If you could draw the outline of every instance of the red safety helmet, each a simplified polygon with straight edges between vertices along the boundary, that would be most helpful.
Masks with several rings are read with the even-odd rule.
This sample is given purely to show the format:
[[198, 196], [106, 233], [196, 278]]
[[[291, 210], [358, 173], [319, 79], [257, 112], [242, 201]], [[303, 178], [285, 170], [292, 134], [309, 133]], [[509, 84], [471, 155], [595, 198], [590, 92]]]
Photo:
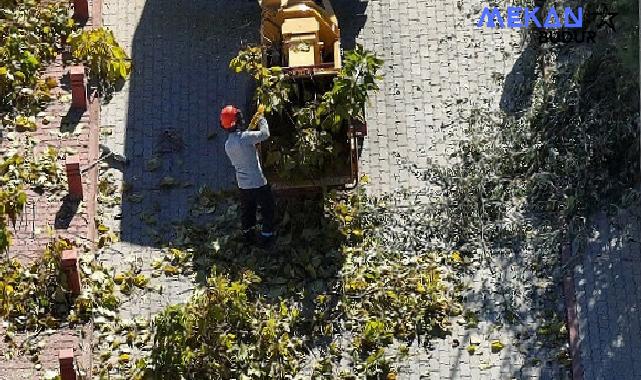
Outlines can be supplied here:
[[232, 105], [228, 105], [222, 109], [220, 116], [221, 127], [226, 130], [235, 129], [237, 121], [237, 117], [240, 112], [240, 110]]

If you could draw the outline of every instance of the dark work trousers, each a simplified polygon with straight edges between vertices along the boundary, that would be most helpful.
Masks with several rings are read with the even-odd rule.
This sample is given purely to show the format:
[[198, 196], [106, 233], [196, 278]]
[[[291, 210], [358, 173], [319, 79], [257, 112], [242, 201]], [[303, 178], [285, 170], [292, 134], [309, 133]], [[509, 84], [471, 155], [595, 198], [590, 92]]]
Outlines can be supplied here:
[[240, 189], [241, 211], [241, 221], [243, 230], [248, 230], [252, 228], [256, 225], [256, 219], [257, 207], [259, 206], [261, 210], [262, 222], [262, 232], [267, 233], [273, 233], [274, 225], [274, 213], [275, 209], [274, 198], [272, 193], [271, 186], [268, 184], [256, 189]]

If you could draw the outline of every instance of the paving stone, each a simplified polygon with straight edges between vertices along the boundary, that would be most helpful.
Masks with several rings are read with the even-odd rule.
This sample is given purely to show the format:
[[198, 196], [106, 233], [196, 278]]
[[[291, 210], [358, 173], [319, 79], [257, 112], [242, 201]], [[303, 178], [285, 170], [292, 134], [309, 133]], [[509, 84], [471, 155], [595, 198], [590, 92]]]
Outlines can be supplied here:
[[[591, 221], [588, 230], [590, 238], [587, 251], [581, 255], [580, 270], [575, 271], [576, 283], [582, 283], [587, 290], [585, 296], [578, 299], [578, 317], [580, 321], [580, 343], [584, 378], [589, 379], [637, 379], [641, 377], [641, 372], [636, 359], [641, 352], [641, 336], [639, 332], [641, 317], [638, 312], [641, 294], [638, 284], [641, 280], [641, 274], [638, 270], [641, 260], [641, 251], [635, 243], [626, 237], [629, 226], [638, 225], [638, 207], [631, 210], [623, 210], [617, 215], [610, 218], [603, 214], [595, 215]], [[575, 249], [574, 254], [582, 254]]]
[[[498, 112], [502, 88], [493, 77], [493, 73], [509, 74], [520, 53], [520, 36], [516, 33], [474, 29], [470, 27], [481, 8], [481, 3], [448, 0], [439, 2], [382, 0], [370, 1], [333, 0], [333, 4], [339, 18], [345, 49], [357, 42], [374, 51], [385, 61], [381, 91], [375, 94], [370, 105], [366, 108], [369, 133], [361, 156], [361, 170], [373, 179], [368, 189], [372, 193], [391, 192], [402, 188], [425, 189], [425, 182], [413, 175], [409, 168], [414, 167], [417, 173], [427, 168], [430, 162], [447, 165], [451, 153], [457, 150], [463, 134], [466, 119], [470, 116], [472, 109], [480, 108], [487, 112]], [[527, 362], [515, 346], [507, 343], [502, 355], [491, 354], [489, 348], [489, 324], [481, 325], [471, 333], [480, 335], [478, 354], [470, 356], [466, 349], [469, 339], [462, 339], [459, 347], [452, 347], [451, 341], [435, 341], [431, 359], [427, 361], [431, 378], [465, 378], [482, 379], [539, 378], [555, 379], [556, 373], [535, 368], [530, 370], [532, 376], [524, 377], [520, 375], [521, 366], [516, 364]], [[475, 289], [484, 289], [489, 294], [494, 294], [496, 282], [492, 273], [481, 269], [470, 281]], [[501, 281], [528, 282], [529, 277], [516, 268], [505, 272]], [[507, 330], [495, 335], [505, 343], [516, 341], [516, 331]], [[469, 331], [455, 323], [452, 336], [469, 336]], [[412, 378], [420, 368], [410, 364], [410, 372], [402, 371], [401, 378]], [[419, 361], [427, 354], [419, 350], [412, 355], [411, 362]], [[479, 371], [479, 359], [495, 368]], [[507, 50], [510, 54], [508, 60], [493, 51]], [[481, 300], [469, 300], [468, 305], [478, 309]], [[497, 300], [489, 296], [485, 303], [494, 306]], [[493, 264], [504, 269], [506, 265], [499, 260]], [[483, 319], [494, 320], [496, 315], [485, 315]], [[365, 18], [353, 17], [360, 12], [365, 13]], [[511, 364], [507, 358], [519, 358]], [[523, 305], [526, 311], [533, 305]]]
[[[219, 108], [230, 102], [244, 106], [250, 95], [247, 81], [229, 71], [227, 64], [244, 41], [257, 41], [259, 11], [255, 2], [217, 0], [182, 2], [171, 0], [105, 0], [103, 20], [133, 57], [133, 76], [102, 110], [102, 123], [113, 131], [102, 139], [112, 149], [130, 158], [130, 165], [121, 171], [110, 169], [117, 180], [129, 183], [144, 197], [139, 204], [125, 201], [119, 210], [106, 210], [105, 217], [122, 238], [115, 253], [104, 257], [105, 262], [119, 268], [127, 257], [142, 258], [147, 263], [160, 254], [140, 217], [142, 211], [155, 207], [162, 224], [156, 228], [162, 233], [172, 233], [166, 222], [183, 218], [187, 213], [188, 196], [204, 184], [216, 189], [234, 188], [234, 175], [223, 150], [223, 138], [208, 140], [207, 135], [218, 130], [216, 116]], [[498, 112], [502, 91], [493, 74], [508, 75], [520, 55], [520, 36], [517, 32], [473, 29], [471, 25], [481, 8], [481, 2], [453, 1], [333, 0], [341, 25], [345, 49], [359, 42], [385, 59], [384, 80], [366, 110], [370, 135], [365, 140], [360, 169], [372, 179], [368, 190], [372, 193], [390, 192], [403, 188], [422, 189], [426, 184], [407, 169], [414, 165], [419, 171], [432, 162], [446, 165], [462, 139], [465, 121], [476, 107], [488, 112]], [[517, 330], [507, 328], [492, 336], [507, 344], [501, 355], [489, 351], [489, 325], [482, 324], [471, 332], [480, 335], [478, 354], [469, 355], [465, 338], [457, 348], [447, 341], [435, 341], [432, 352], [413, 346], [410, 362], [399, 378], [419, 379], [431, 374], [430, 378], [512, 379], [556, 379], [561, 371], [556, 364], [545, 362], [536, 368], [522, 367], [537, 354], [523, 355], [515, 345]], [[582, 341], [599, 346], [601, 337], [610, 338], [612, 334], [600, 334], [603, 325], [598, 318], [589, 319], [584, 315], [612, 306], [601, 299], [602, 284], [611, 280], [611, 268], [597, 261], [584, 265], [580, 316], [588, 327], [582, 334]], [[189, 293], [189, 282], [162, 281], [167, 292], [126, 304], [122, 315], [153, 315], [169, 304], [184, 301]], [[479, 310], [481, 303], [494, 305], [498, 298], [493, 298], [501, 281], [525, 284], [532, 278], [517, 267], [498, 276], [487, 270], [479, 270], [470, 281], [476, 292], [488, 294], [488, 298], [470, 299], [468, 305]], [[194, 183], [189, 189], [165, 191], [158, 188], [158, 183], [165, 175]], [[145, 161], [157, 155], [164, 165], [156, 171], [149, 172], [144, 169]], [[603, 255], [611, 255], [608, 245], [597, 239], [589, 246]], [[639, 286], [622, 285], [626, 295], [638, 298]], [[455, 324], [452, 336], [469, 336], [470, 331]], [[168, 151], [159, 150], [165, 131], [171, 135]], [[505, 260], [497, 257], [493, 262], [498, 268], [509, 268]], [[624, 348], [633, 339], [620, 330]], [[496, 313], [483, 316], [485, 320], [496, 320]], [[535, 305], [521, 304], [520, 309], [529, 310]], [[606, 321], [617, 314], [602, 313]], [[534, 318], [525, 322], [534, 329]], [[626, 283], [625, 274], [615, 282]], [[594, 363], [602, 363], [605, 358], [597, 357]], [[616, 307], [633, 307], [623, 302]], [[610, 323], [607, 330], [618, 328]], [[113, 216], [122, 213], [119, 221]]]
[[[116, 246], [117, 253], [104, 258], [104, 262], [118, 270], [123, 268], [124, 259], [133, 257], [148, 263], [161, 254], [154, 246], [155, 234], [170, 239], [172, 229], [170, 223], [186, 218], [190, 198], [203, 184], [215, 189], [231, 188], [235, 185], [233, 171], [223, 149], [224, 138], [208, 139], [209, 134], [218, 131], [217, 114], [225, 104], [237, 104], [244, 108], [250, 98], [248, 78], [233, 74], [228, 67], [229, 61], [241, 47], [244, 41], [257, 41], [259, 26], [259, 6], [254, 2], [200, 1], [185, 3], [168, 0], [155, 1], [135, 0], [105, 0], [102, 22], [113, 30], [119, 42], [125, 47], [133, 61], [133, 72], [126, 84], [102, 109], [102, 124], [112, 130], [111, 134], [103, 137], [102, 142], [113, 150], [123, 154], [129, 159], [129, 165], [122, 170], [108, 169], [117, 181], [132, 184], [133, 191], [143, 197], [140, 203], [124, 201], [120, 207], [104, 209], [104, 218], [123, 241]], [[160, 284], [166, 289], [163, 297], [153, 297], [124, 305], [122, 315], [154, 314], [169, 304], [184, 301], [189, 295], [190, 281], [174, 283], [170, 280]], [[172, 177], [189, 187], [167, 190], [159, 189], [159, 183], [165, 177]], [[160, 224], [151, 228], [140, 219], [143, 213], [153, 212]], [[145, 164], [151, 157], [157, 157], [162, 166], [152, 172], [145, 170]], [[119, 220], [113, 217], [121, 212]]]

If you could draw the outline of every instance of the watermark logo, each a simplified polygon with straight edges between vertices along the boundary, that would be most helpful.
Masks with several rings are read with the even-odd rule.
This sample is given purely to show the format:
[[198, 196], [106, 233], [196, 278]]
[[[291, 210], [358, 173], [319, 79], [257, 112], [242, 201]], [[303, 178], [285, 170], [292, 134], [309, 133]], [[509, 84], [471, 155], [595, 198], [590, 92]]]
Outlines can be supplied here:
[[[486, 26], [490, 28], [494, 28], [498, 25], [499, 28], [529, 28], [532, 24], [538, 28], [550, 29], [569, 28], [583, 28], [583, 8], [579, 6], [576, 10], [566, 6], [562, 18], [554, 7], [549, 8], [544, 18], [540, 18], [540, 7], [531, 8], [516, 7], [512, 6], [508, 7], [504, 18], [497, 6], [492, 9], [485, 7], [477, 24], [478, 27]], [[539, 20], [543, 19], [543, 23]]]
[[[560, 12], [554, 5], [547, 9], [512, 6], [509, 6], [503, 11], [497, 7], [485, 7], [482, 11], [476, 26], [480, 28], [506, 28], [511, 29], [532, 28], [538, 31], [539, 42], [544, 43], [595, 43], [597, 32], [607, 27], [612, 31], [616, 31], [614, 20], [617, 13], [611, 12], [607, 7], [601, 6], [597, 12], [586, 14], [583, 7], [566, 7]], [[597, 20], [595, 29], [587, 29], [585, 25], [588, 18]]]

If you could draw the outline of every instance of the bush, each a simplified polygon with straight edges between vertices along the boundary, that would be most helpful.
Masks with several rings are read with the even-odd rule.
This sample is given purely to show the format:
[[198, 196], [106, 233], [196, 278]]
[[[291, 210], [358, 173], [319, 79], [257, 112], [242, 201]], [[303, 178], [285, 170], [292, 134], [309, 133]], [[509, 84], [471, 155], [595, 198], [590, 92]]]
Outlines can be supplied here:
[[[214, 269], [204, 289], [198, 292], [187, 304], [168, 307], [155, 321], [155, 340], [151, 355], [140, 367], [149, 367], [137, 378], [203, 379], [207, 378], [278, 379], [297, 378], [310, 348], [319, 350], [326, 358], [314, 364], [316, 377], [335, 379], [338, 370], [348, 368], [364, 378], [381, 379], [390, 373], [390, 359], [386, 352], [396, 340], [410, 341], [420, 335], [428, 339], [440, 335], [449, 328], [447, 316], [461, 312], [451, 296], [450, 264], [447, 257], [420, 251], [400, 252], [381, 243], [380, 230], [390, 226], [381, 224], [394, 211], [385, 209], [377, 200], [368, 199], [362, 191], [342, 195], [330, 194], [326, 200], [308, 200], [292, 204], [284, 214], [274, 252], [268, 255], [237, 242], [234, 233], [237, 209], [227, 198], [218, 205], [221, 212], [212, 224], [198, 228], [191, 227], [180, 234], [180, 240], [188, 243], [180, 249], [194, 252], [194, 262], [200, 262], [206, 255]], [[197, 202], [211, 208], [212, 202]], [[348, 354], [352, 361], [346, 365], [344, 361]], [[223, 271], [231, 277], [220, 275]]]

